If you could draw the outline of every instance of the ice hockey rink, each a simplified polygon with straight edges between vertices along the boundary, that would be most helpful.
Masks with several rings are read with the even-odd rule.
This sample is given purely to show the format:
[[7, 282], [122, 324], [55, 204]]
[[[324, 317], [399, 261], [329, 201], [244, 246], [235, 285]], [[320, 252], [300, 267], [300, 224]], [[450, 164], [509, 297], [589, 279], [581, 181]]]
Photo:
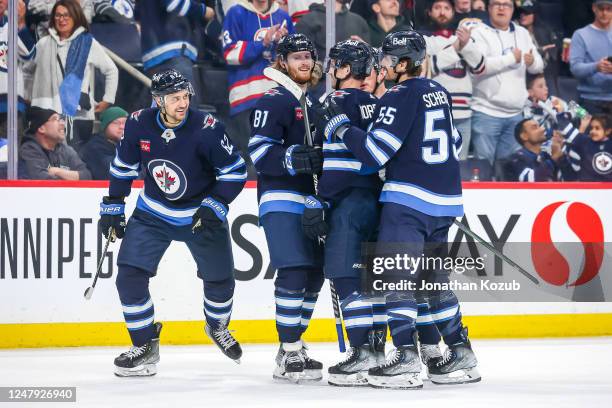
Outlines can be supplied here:
[[[158, 374], [148, 378], [119, 378], [112, 375], [113, 357], [126, 349], [113, 347], [0, 350], [0, 386], [77, 386], [77, 407], [216, 407], [309, 407], [332, 406], [369, 407], [417, 407], [444, 406], [477, 408], [528, 407], [611, 407], [612, 400], [612, 337], [587, 338], [520, 340], [474, 340], [473, 345], [478, 357], [483, 381], [476, 384], [449, 386], [436, 386], [427, 381], [422, 390], [383, 390], [368, 388], [339, 388], [328, 386], [325, 380], [311, 385], [295, 385], [275, 382], [271, 377], [276, 345], [245, 345], [241, 364], [237, 365], [225, 357], [213, 346], [162, 346]], [[309, 345], [311, 355], [328, 365], [338, 360], [337, 344], [332, 343], [314, 343]], [[0, 405], [21, 406], [39, 406], [33, 403], [13, 403]], [[74, 406], [74, 403], [50, 403], [55, 406]]]

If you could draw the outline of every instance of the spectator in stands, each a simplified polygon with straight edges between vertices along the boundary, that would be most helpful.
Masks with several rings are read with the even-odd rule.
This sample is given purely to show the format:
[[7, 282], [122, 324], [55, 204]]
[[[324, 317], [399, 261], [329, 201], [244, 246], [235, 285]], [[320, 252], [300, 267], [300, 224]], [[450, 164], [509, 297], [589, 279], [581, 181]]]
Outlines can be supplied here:
[[385, 37], [389, 33], [404, 30], [408, 30], [412, 28], [411, 24], [400, 14], [400, 5], [399, 0], [367, 0], [373, 12], [374, 16], [368, 20], [368, 24], [370, 32], [370, 44], [375, 47], [380, 47]]
[[[29, 0], [27, 5], [28, 11], [29, 23], [35, 25], [35, 32], [38, 39], [42, 38], [48, 34], [48, 29], [52, 26], [50, 16], [53, 8], [57, 0]], [[94, 0], [79, 0], [85, 17], [88, 23], [92, 23], [92, 18], [94, 14]]]
[[612, 0], [596, 0], [592, 6], [595, 18], [593, 23], [576, 31], [572, 37], [570, 52], [570, 68], [572, 73], [579, 81], [578, 90], [580, 94], [580, 104], [591, 114], [604, 112], [612, 115]]
[[473, 0], [472, 3], [472, 10], [486, 12], [486, 8], [487, 10], [486, 4], [484, 0]]
[[452, 24], [452, 27], [456, 29], [461, 21], [467, 18], [473, 19], [477, 19], [483, 21], [488, 19], [488, 16], [484, 8], [482, 9], [477, 9], [472, 6], [472, 0], [454, 0], [454, 16]]
[[428, 25], [428, 31], [421, 30], [422, 34], [427, 35], [427, 50], [432, 79], [440, 83], [451, 93], [454, 124], [463, 137], [463, 147], [460, 154], [462, 160], [467, 158], [469, 150], [471, 135], [471, 116], [472, 80], [470, 72], [480, 73], [485, 67], [484, 57], [471, 37], [471, 27], [464, 25], [460, 26], [456, 31], [450, 27], [453, 20], [454, 8], [451, 0], [433, 0], [429, 14], [431, 21]]
[[19, 152], [20, 159], [23, 163], [26, 171], [26, 178], [33, 179], [91, 180], [91, 173], [73, 148], [64, 143], [65, 139], [65, 123], [64, 118], [52, 109], [47, 109], [32, 107], [28, 113], [29, 126]]
[[99, 134], [93, 136], [89, 142], [81, 149], [80, 156], [86, 164], [95, 180], [108, 180], [110, 163], [114, 159], [116, 147], [123, 135], [125, 123], [129, 113], [120, 107], [114, 106], [104, 111], [100, 118], [100, 130]]
[[[32, 59], [35, 54], [35, 43], [34, 39], [26, 26], [26, 6], [23, 0], [19, 0], [18, 5], [18, 54], [17, 77], [18, 108], [19, 116], [21, 117], [26, 107], [24, 99], [24, 90], [22, 65]], [[8, 52], [8, 19], [5, 13], [8, 9], [8, 0], [0, 0], [0, 137], [7, 138], [7, 104], [8, 66], [6, 56]], [[21, 118], [18, 122], [19, 127], [18, 134], [22, 134]]]
[[291, 0], [287, 2], [287, 11], [291, 17], [294, 24], [296, 24], [299, 19], [305, 15], [309, 13], [309, 9], [310, 5], [316, 3], [321, 4], [326, 0]]
[[527, 81], [528, 99], [525, 106], [524, 113], [524, 118], [531, 118], [546, 128], [546, 133], [549, 138], [553, 135], [553, 131], [556, 125], [556, 117], [557, 113], [567, 111], [567, 103], [561, 99], [554, 96], [550, 96], [545, 77], [542, 73], [535, 75], [527, 75]]
[[519, 24], [528, 30], [534, 43], [543, 59], [545, 68], [544, 74], [549, 85], [553, 87], [554, 92], [558, 92], [557, 79], [559, 75], [559, 62], [561, 42], [554, 30], [543, 22], [536, 16], [534, 0], [525, 0], [518, 9], [518, 20]]
[[[177, 70], [195, 86], [196, 82], [193, 67], [198, 55], [198, 51], [194, 44], [193, 31], [196, 26], [202, 26], [214, 17], [214, 10], [197, 0], [155, 0], [146, 2], [139, 2], [136, 9], [141, 28], [141, 34], [142, 60], [144, 69], [147, 76], [151, 77], [157, 73], [172, 69]], [[198, 102], [198, 92], [196, 92], [191, 103], [196, 107]]]
[[294, 32], [293, 24], [288, 14], [283, 10], [272, 0], [243, 0], [232, 7], [228, 12], [224, 21], [223, 34], [224, 57], [228, 65], [228, 81], [231, 119], [227, 125], [229, 135], [234, 143], [244, 154], [246, 161], [250, 160], [246, 152], [250, 135], [250, 113], [260, 96], [278, 84], [263, 76], [263, 69], [270, 65], [274, 58], [274, 52], [277, 42], [286, 34]]
[[523, 118], [522, 112], [528, 95], [526, 88], [526, 73], [537, 74], [543, 71], [543, 61], [526, 29], [511, 22], [513, 11], [513, 4], [511, 0], [492, 0], [489, 5], [489, 21], [481, 23], [472, 31], [472, 36], [485, 56], [485, 69], [473, 77], [472, 122], [472, 145], [477, 158], [486, 159], [493, 165], [496, 160], [506, 158], [520, 147], [513, 136], [515, 127]]
[[[370, 30], [366, 21], [360, 16], [350, 11], [347, 6], [349, 0], [335, 0], [336, 34], [335, 42], [353, 39], [364, 41], [370, 44]], [[296, 26], [296, 32], [304, 34], [313, 41], [319, 58], [323, 59], [326, 55], [326, 31], [325, 4], [313, 4], [309, 8], [310, 12], [299, 20]], [[312, 96], [318, 98], [322, 95], [325, 89], [325, 81], [321, 81], [316, 87], [310, 90]]]
[[[612, 182], [612, 117], [608, 114], [596, 114], [591, 117], [587, 116], [581, 120], [580, 128], [576, 129], [570, 120], [572, 119], [568, 113], [558, 114], [560, 131], [566, 139], [566, 143], [568, 148], [568, 157], [572, 168], [576, 173], [578, 181], [603, 181]], [[590, 131], [586, 133], [587, 127], [590, 127]]]
[[561, 180], [561, 169], [565, 164], [563, 149], [563, 138], [559, 135], [554, 136], [551, 141], [547, 142], [546, 129], [533, 119], [528, 118], [520, 121], [515, 127], [514, 134], [516, 141], [522, 148], [511, 155], [506, 166], [506, 180], [511, 181], [529, 182], [540, 181], [557, 181]]
[[[75, 146], [85, 143], [91, 136], [94, 118], [94, 113], [101, 112], [114, 103], [118, 80], [118, 70], [101, 46], [88, 31], [89, 27], [78, 0], [59, 0], [54, 6], [51, 12], [51, 26], [48, 36], [41, 38], [36, 45], [36, 55], [29, 69], [33, 74], [33, 80], [31, 101], [33, 106], [54, 110], [67, 116], [68, 124], [68, 142]], [[95, 104], [90, 86], [95, 69], [100, 70], [105, 79], [105, 87], [102, 101]]]

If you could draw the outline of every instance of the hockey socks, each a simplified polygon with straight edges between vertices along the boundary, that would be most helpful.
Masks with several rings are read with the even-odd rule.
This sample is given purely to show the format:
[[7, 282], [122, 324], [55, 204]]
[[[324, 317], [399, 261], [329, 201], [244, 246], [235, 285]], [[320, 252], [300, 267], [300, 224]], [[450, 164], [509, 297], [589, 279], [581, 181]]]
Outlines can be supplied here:
[[227, 326], [230, 320], [233, 303], [233, 296], [235, 284], [233, 278], [212, 282], [204, 281], [204, 287], [203, 306], [207, 324], [212, 328], [216, 329], [221, 326]]
[[128, 331], [134, 346], [141, 346], [145, 344], [155, 337], [154, 318], [154, 306], [148, 288], [150, 274], [144, 270], [128, 266], [120, 265], [116, 282], [117, 289], [122, 306], [124, 317]]

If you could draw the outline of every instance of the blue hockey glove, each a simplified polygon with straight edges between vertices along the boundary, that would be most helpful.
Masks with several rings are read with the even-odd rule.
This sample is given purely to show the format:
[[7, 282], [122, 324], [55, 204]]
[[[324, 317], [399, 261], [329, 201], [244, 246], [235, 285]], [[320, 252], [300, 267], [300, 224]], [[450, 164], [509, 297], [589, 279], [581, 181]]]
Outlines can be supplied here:
[[290, 175], [303, 174], [318, 174], [322, 171], [323, 159], [322, 149], [305, 145], [291, 145], [286, 151], [284, 159], [284, 165]]
[[[126, 228], [125, 205], [123, 198], [105, 196], [100, 206], [100, 219], [98, 223], [101, 231], [105, 238], [109, 239], [109, 230], [112, 228], [111, 234], [120, 239], [124, 237]], [[114, 241], [113, 236], [110, 240]]]
[[228, 205], [218, 198], [209, 196], [202, 201], [201, 205], [192, 218], [192, 232], [195, 233], [200, 231], [204, 228], [220, 228], [226, 220], [228, 209]]
[[315, 195], [306, 197], [305, 202], [305, 209], [302, 218], [302, 225], [304, 234], [310, 239], [315, 240], [321, 237], [325, 237], [328, 232], [328, 227], [325, 218], [325, 211], [330, 208], [329, 203], [324, 200], [319, 196]]
[[340, 130], [347, 128], [350, 124], [350, 120], [335, 101], [333, 97], [329, 97], [324, 104], [317, 103], [313, 104], [314, 119], [315, 127], [318, 133], [322, 134], [326, 143], [335, 143], [337, 139], [341, 139], [341, 134]]

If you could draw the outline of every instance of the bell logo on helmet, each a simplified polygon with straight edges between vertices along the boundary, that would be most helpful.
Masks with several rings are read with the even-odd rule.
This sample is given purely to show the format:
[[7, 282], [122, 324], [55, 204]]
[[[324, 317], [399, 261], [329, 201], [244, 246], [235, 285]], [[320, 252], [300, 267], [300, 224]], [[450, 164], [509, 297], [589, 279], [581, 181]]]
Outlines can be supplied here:
[[407, 38], [399, 38], [395, 37], [393, 38], [392, 39], [392, 45], [397, 45], [397, 46], [401, 45], [402, 46], [406, 46], [407, 44]]

